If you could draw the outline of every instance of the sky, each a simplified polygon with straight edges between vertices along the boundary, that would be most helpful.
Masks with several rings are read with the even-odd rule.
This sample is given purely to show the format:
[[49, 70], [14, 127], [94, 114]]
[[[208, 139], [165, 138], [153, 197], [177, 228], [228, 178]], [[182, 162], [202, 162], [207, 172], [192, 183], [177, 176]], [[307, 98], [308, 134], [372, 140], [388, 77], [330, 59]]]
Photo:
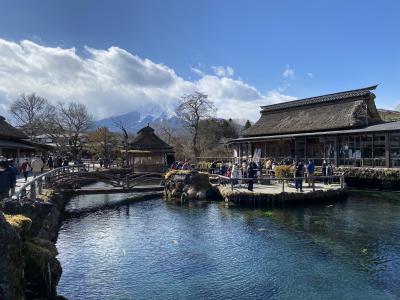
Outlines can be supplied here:
[[71, 101], [85, 103], [97, 119], [134, 111], [155, 115], [165, 112], [172, 115], [181, 96], [196, 91], [205, 92], [216, 105], [219, 117], [258, 120], [259, 106], [380, 84], [376, 91], [376, 103], [379, 108], [393, 109], [400, 104], [400, 17], [400, 1], [372, 1], [324, 0], [236, 1], [232, 0], [206, 1], [183, 0], [177, 1], [136, 1], [68, 0], [0, 1], [0, 114], [6, 114], [10, 103], [22, 93], [35, 93], [45, 97], [53, 103]]

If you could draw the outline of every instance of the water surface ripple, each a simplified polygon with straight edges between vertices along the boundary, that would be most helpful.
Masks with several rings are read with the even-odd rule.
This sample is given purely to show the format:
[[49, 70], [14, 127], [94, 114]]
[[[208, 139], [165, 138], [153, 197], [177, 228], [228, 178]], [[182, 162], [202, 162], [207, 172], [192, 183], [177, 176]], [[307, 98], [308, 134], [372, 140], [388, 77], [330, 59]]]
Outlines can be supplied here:
[[[61, 227], [57, 243], [63, 274], [57, 291], [69, 299], [400, 299], [400, 199], [397, 194], [373, 193], [356, 193], [338, 204], [268, 210], [225, 207], [224, 203], [209, 203], [180, 205], [168, 204], [161, 199], [137, 203], [65, 220]], [[76, 209], [83, 205], [95, 205], [120, 199], [122, 195], [91, 195], [74, 198], [67, 209]]]

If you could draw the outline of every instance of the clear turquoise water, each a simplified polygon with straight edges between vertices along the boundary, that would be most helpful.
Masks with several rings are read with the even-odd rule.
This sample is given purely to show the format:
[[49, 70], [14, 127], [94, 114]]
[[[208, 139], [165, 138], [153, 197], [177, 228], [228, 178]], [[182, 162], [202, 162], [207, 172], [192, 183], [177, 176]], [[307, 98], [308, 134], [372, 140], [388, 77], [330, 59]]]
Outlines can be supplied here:
[[[393, 193], [356, 193], [339, 203], [297, 208], [267, 210], [226, 207], [224, 203], [209, 203], [180, 205], [168, 204], [161, 199], [137, 203], [111, 210], [100, 211], [64, 221], [59, 234], [57, 245], [63, 273], [57, 292], [71, 299], [400, 299], [400, 195]], [[69, 210], [121, 199], [121, 195], [89, 195], [72, 200]]]

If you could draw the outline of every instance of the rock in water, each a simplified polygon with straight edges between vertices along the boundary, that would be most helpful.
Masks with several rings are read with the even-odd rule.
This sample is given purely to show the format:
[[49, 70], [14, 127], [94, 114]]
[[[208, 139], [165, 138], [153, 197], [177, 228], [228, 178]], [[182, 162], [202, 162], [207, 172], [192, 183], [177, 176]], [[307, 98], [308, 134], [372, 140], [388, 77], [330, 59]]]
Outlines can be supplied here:
[[2, 212], [0, 212], [0, 285], [0, 299], [17, 299], [15, 300], [24, 299], [24, 285], [23, 272], [24, 268], [22, 254], [22, 242], [20, 237], [6, 220]]

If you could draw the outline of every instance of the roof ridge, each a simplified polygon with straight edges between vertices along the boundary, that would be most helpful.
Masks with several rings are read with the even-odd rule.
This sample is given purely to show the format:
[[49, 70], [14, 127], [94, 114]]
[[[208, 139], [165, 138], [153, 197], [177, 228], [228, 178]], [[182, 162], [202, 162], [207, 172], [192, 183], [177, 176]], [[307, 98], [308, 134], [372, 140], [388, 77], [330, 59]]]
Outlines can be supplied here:
[[[368, 86], [368, 87], [350, 90], [338, 92], [327, 94], [311, 97], [299, 99], [291, 101], [284, 102], [263, 106], [261, 106], [262, 111], [267, 111], [278, 110], [284, 108], [295, 107], [314, 103], [309, 101], [318, 100], [316, 99], [320, 98], [322, 103], [323, 98], [337, 96], [343, 94], [348, 94], [360, 92], [365, 91], [375, 90], [376, 89], [378, 85], [374, 85], [372, 86]], [[334, 100], [339, 100], [337, 99], [328, 99], [325, 101]], [[353, 97], [357, 96], [358, 95], [354, 95]], [[350, 97], [352, 97], [351, 94]]]

